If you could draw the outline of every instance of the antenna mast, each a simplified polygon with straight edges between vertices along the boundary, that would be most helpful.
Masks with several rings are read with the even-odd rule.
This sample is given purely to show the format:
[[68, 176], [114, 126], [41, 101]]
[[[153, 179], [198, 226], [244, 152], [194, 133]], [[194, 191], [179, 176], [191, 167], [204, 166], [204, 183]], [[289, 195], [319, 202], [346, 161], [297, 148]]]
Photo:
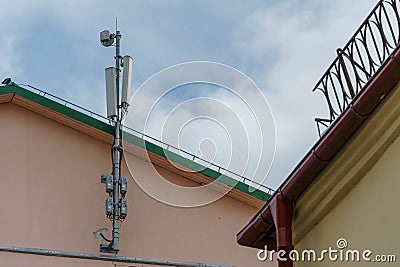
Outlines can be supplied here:
[[[109, 47], [115, 42], [115, 67], [110, 67], [106, 69], [107, 114], [107, 116], [114, 125], [114, 140], [112, 148], [112, 161], [113, 167], [111, 175], [101, 175], [101, 182], [106, 184], [106, 192], [109, 194], [106, 200], [106, 214], [108, 218], [112, 220], [113, 229], [111, 240], [106, 239], [110, 244], [100, 244], [100, 251], [103, 252], [117, 254], [119, 250], [119, 224], [127, 217], [127, 201], [125, 197], [127, 190], [127, 177], [121, 177], [121, 163], [122, 153], [121, 136], [122, 120], [127, 111], [129, 105], [131, 78], [132, 62], [132, 58], [128, 56], [121, 57], [120, 52], [120, 40], [122, 36], [118, 28], [116, 18], [116, 32], [112, 34], [107, 30], [100, 32], [100, 40], [103, 46]], [[123, 65], [123, 78], [122, 93], [120, 93], [120, 73]]]

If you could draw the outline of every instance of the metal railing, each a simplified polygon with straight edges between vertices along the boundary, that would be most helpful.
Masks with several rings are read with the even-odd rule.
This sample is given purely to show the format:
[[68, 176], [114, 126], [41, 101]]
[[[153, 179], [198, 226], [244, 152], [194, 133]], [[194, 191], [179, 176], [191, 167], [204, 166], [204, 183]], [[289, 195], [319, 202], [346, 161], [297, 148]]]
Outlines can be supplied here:
[[325, 118], [315, 118], [318, 130], [319, 136], [322, 137], [321, 126], [325, 131], [334, 121], [348, 106], [358, 93], [363, 90], [369, 81], [373, 76], [390, 57], [391, 53], [398, 47], [400, 40], [400, 31], [399, 0], [381, 0], [374, 8], [346, 45], [341, 49], [337, 49], [337, 57], [314, 87], [313, 92], [317, 90], [322, 92], [327, 103], [329, 112], [329, 117]]
[[219, 165], [197, 156], [196, 155], [169, 144], [150, 136], [128, 127], [123, 126], [125, 132], [133, 134], [138, 137], [144, 140], [156, 143], [156, 144], [165, 149], [173, 153], [178, 154], [201, 165], [205, 167], [213, 170], [219, 173], [229, 176], [229, 177], [253, 187], [259, 187], [263, 191], [271, 195], [274, 193], [274, 190], [260, 183], [253, 181], [249, 178], [227, 169]]
[[[217, 172], [228, 176], [234, 179], [243, 183], [259, 189], [271, 195], [274, 193], [274, 190], [260, 183], [251, 180], [251, 179], [237, 173], [229, 170], [219, 165], [199, 157], [194, 154], [164, 142], [148, 135], [126, 126], [123, 126], [123, 130], [127, 133], [131, 134], [142, 139], [153, 143], [170, 152], [177, 154], [181, 156], [197, 163], [205, 167], [213, 170]], [[97, 113], [91, 111], [80, 106], [58, 97], [33, 86], [25, 84], [17, 84], [27, 89], [32, 89], [37, 92], [37, 94], [52, 100], [56, 102], [65, 106], [70, 107], [80, 112], [105, 123], [112, 124], [112, 122], [107, 118]]]

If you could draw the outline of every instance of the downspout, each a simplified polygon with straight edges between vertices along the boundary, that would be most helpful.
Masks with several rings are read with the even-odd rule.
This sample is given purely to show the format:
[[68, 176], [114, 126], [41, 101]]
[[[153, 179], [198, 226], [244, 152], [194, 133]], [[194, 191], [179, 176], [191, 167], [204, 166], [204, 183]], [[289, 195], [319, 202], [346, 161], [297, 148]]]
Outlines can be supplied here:
[[[271, 200], [269, 207], [272, 216], [276, 231], [276, 245], [278, 256], [278, 267], [293, 267], [293, 261], [289, 257], [289, 252], [293, 249], [292, 238], [292, 223], [294, 206], [294, 202], [289, 201], [283, 198], [282, 194], [278, 193], [276, 197]], [[283, 259], [285, 260], [280, 260], [279, 258]]]

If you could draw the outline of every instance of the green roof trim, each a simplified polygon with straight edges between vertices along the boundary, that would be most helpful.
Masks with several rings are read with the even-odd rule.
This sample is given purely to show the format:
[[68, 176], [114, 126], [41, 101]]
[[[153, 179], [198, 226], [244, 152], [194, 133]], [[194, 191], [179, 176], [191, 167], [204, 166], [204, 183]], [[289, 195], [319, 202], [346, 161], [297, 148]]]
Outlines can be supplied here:
[[[127, 132], [123, 132], [123, 140], [138, 146], [148, 151], [163, 157], [169, 160], [195, 171], [233, 187], [243, 192], [253, 196], [261, 200], [266, 201], [271, 197], [271, 195], [263, 191], [254, 188], [244, 183], [213, 170], [177, 154]], [[64, 115], [109, 134], [113, 134], [114, 130], [114, 127], [106, 123], [88, 115], [41, 95], [21, 87], [12, 82], [9, 84], [4, 86], [0, 86], [0, 95], [12, 93], [16, 94], [27, 99]]]

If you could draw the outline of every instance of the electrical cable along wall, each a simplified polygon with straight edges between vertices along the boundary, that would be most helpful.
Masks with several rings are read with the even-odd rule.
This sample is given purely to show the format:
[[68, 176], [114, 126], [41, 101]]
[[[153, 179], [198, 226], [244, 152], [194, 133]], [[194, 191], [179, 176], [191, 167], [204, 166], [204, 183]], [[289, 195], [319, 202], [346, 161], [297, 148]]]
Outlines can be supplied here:
[[79, 253], [59, 251], [55, 250], [51, 250], [32, 248], [14, 247], [0, 246], [0, 251], [13, 253], [28, 254], [47, 256], [81, 259], [100, 261], [107, 261], [117, 263], [131, 263], [144, 264], [152, 266], [165, 266], [188, 267], [232, 267], [234, 266], [212, 264], [208, 264], [195, 262], [186, 262], [170, 260], [163, 260], [149, 259], [137, 258], [121, 256], [114, 256], [95, 254]]

